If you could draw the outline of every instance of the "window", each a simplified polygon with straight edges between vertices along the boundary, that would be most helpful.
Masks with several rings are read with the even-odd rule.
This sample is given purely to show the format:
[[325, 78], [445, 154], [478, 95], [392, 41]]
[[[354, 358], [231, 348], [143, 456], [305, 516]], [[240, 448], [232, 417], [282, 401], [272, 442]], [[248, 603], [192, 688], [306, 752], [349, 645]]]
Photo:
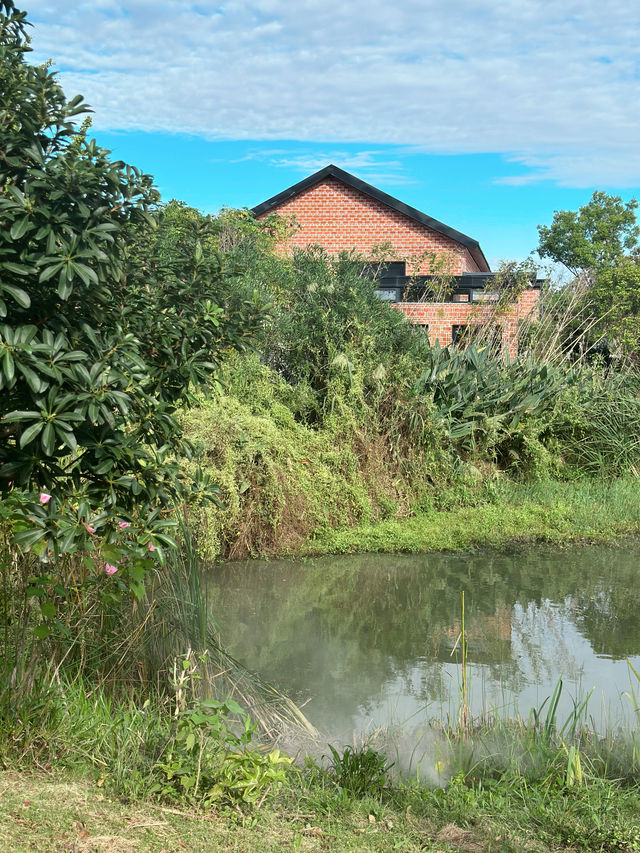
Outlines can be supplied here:
[[463, 345], [463, 343], [467, 343], [468, 333], [468, 328], [466, 324], [462, 324], [458, 325], [452, 325], [452, 345], [456, 346]]
[[465, 347], [473, 343], [481, 347], [488, 347], [497, 352], [502, 349], [502, 343], [503, 329], [499, 324], [493, 323], [475, 324], [471, 325], [463, 324], [452, 326], [452, 345]]
[[398, 287], [377, 287], [374, 292], [377, 296], [384, 301], [397, 302], [402, 301], [402, 288]]
[[362, 269], [362, 276], [381, 282], [385, 282], [385, 280], [393, 280], [393, 284], [397, 278], [406, 276], [406, 263], [403, 261], [382, 261], [378, 263], [370, 262], [364, 265]]
[[499, 292], [475, 289], [471, 291], [471, 301], [476, 302], [497, 302], [499, 299]]
[[375, 293], [381, 300], [392, 302], [401, 302], [403, 298], [403, 293], [405, 282], [405, 262], [383, 262], [378, 264], [370, 263], [366, 265], [363, 269], [362, 275], [373, 279], [376, 283]]

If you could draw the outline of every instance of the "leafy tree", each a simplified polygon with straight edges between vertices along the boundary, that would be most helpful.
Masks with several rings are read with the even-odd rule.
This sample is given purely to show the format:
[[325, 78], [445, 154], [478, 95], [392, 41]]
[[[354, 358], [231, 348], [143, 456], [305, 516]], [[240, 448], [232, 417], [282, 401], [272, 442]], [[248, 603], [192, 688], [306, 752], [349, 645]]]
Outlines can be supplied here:
[[244, 274], [245, 262], [234, 250], [220, 251], [220, 242], [225, 226], [218, 218], [204, 215], [183, 203], [174, 200], [158, 211], [151, 226], [135, 226], [125, 248], [125, 262], [119, 302], [124, 306], [120, 320], [126, 331], [135, 333], [146, 363], [158, 378], [163, 398], [173, 404], [190, 401], [189, 389], [208, 382], [215, 375], [219, 359], [230, 350], [244, 350], [261, 331], [270, 301], [245, 282]]
[[363, 258], [349, 252], [332, 259], [320, 246], [295, 251], [292, 258], [280, 258], [276, 297], [279, 309], [274, 322], [267, 331], [264, 348], [268, 361], [288, 382], [306, 382], [315, 394], [320, 410], [324, 406], [332, 377], [342, 373], [350, 382], [358, 370], [373, 391], [378, 385], [383, 374], [386, 378], [405, 354], [423, 352], [428, 346], [428, 338], [405, 320], [404, 315], [380, 299], [375, 292], [374, 284], [367, 276]]
[[614, 265], [630, 253], [637, 252], [640, 229], [636, 221], [635, 212], [639, 204], [634, 198], [625, 204], [620, 197], [596, 190], [589, 203], [576, 211], [556, 211], [550, 226], [538, 226], [539, 238], [538, 254], [562, 264], [575, 275], [582, 270], [597, 270]]
[[600, 271], [589, 293], [591, 307], [600, 319], [596, 329], [615, 340], [625, 353], [636, 356], [640, 351], [640, 261], [632, 259], [625, 259], [614, 266]]
[[191, 400], [191, 388], [208, 380], [226, 351], [243, 348], [262, 320], [263, 307], [238, 301], [227, 311], [222, 267], [215, 253], [206, 251], [207, 223], [193, 217], [172, 231], [167, 224], [173, 212], [161, 213], [159, 228], [150, 214], [159, 200], [150, 176], [114, 160], [74, 123], [88, 109], [79, 95], [68, 102], [49, 67], [28, 65], [27, 20], [11, 0], [0, 0], [0, 495], [0, 529], [18, 551], [40, 557], [39, 593], [45, 604], [43, 615], [52, 616], [51, 596], [65, 594], [50, 568], [62, 554], [93, 553], [95, 569], [113, 575], [111, 582], [141, 596], [151, 551], [162, 559], [164, 546], [172, 546], [167, 512], [193, 494], [216, 496], [210, 484], [185, 482], [176, 459], [190, 452], [174, 416], [178, 408]]

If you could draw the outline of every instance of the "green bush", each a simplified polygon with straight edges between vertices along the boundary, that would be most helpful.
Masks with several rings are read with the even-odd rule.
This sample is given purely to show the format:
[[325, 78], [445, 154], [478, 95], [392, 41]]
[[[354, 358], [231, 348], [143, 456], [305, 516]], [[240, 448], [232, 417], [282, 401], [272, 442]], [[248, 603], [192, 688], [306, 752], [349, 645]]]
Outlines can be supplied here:
[[329, 770], [330, 774], [341, 788], [356, 797], [376, 797], [380, 796], [387, 780], [387, 774], [392, 765], [388, 765], [384, 755], [370, 747], [356, 749], [346, 746], [341, 755], [335, 747], [329, 744], [331, 759]]

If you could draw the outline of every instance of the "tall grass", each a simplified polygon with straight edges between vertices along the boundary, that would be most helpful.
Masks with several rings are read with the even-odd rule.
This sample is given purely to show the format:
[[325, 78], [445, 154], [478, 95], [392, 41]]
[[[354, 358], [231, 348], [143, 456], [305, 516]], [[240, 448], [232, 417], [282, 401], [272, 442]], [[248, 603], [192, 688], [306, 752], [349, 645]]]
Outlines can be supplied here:
[[[234, 697], [258, 724], [263, 737], [274, 740], [292, 728], [310, 733], [315, 731], [295, 704], [269, 684], [234, 660], [224, 649], [202, 585], [202, 568], [189, 531], [185, 526], [180, 550], [170, 554], [166, 567], [158, 569], [142, 600], [131, 603], [118, 599], [110, 602], [89, 593], [67, 604], [64, 631], [40, 641], [34, 635], [39, 615], [31, 600], [20, 593], [17, 575], [11, 579], [3, 572], [2, 604], [3, 628], [2, 670], [0, 685], [0, 715], [7, 727], [39, 728], [41, 711], [46, 719], [55, 696], [65, 703], [63, 687], [81, 684], [91, 693], [102, 693], [114, 702], [144, 701], [144, 697], [160, 702], [171, 693], [172, 672], [176, 661], [191, 657], [197, 661], [197, 683], [193, 691], [194, 699]], [[26, 581], [27, 566], [18, 573]]]
[[636, 707], [630, 726], [613, 728], [603, 733], [596, 732], [589, 711], [589, 696], [575, 702], [571, 712], [564, 721], [557, 718], [558, 704], [563, 688], [561, 679], [552, 694], [539, 708], [532, 709], [528, 717], [488, 714], [466, 726], [443, 727], [449, 754], [441, 768], [444, 780], [462, 773], [468, 781], [481, 782], [488, 779], [517, 780], [548, 780], [568, 786], [586, 784], [595, 779], [623, 780], [631, 785], [640, 781], [640, 763], [638, 759], [638, 740], [640, 725]]
[[[640, 715], [639, 700], [640, 676], [630, 665], [630, 690], [623, 699], [629, 707], [621, 706], [615, 723], [602, 730], [597, 730], [590, 712], [591, 693], [573, 701], [573, 707], [564, 719], [559, 716], [560, 701], [564, 690], [563, 680], [559, 679], [552, 694], [525, 716], [506, 708], [488, 709], [474, 718], [464, 703], [466, 698], [461, 686], [458, 712], [444, 717], [428, 719], [425, 723], [411, 730], [400, 727], [390, 731], [378, 730], [363, 740], [361, 750], [376, 750], [390, 757], [398, 778], [410, 783], [446, 788], [460, 779], [468, 786], [490, 787], [498, 782], [506, 792], [532, 784], [567, 790], [597, 784], [598, 780], [609, 780], [621, 785], [636, 786], [640, 784]], [[461, 660], [460, 677], [465, 673]]]
[[147, 596], [145, 606], [132, 614], [133, 625], [141, 626], [137, 632], [140, 652], [144, 655], [145, 665], [150, 672], [167, 672], [167, 665], [190, 648], [199, 658], [200, 682], [198, 692], [203, 699], [213, 696], [235, 698], [259, 724], [263, 734], [274, 741], [285, 731], [302, 729], [309, 735], [316, 731], [295, 704], [258, 675], [248, 670], [225, 651], [214, 616], [213, 603], [208, 600], [203, 578], [203, 567], [195, 547], [193, 535], [187, 526], [183, 527], [182, 548], [170, 556], [165, 577], [158, 576]]

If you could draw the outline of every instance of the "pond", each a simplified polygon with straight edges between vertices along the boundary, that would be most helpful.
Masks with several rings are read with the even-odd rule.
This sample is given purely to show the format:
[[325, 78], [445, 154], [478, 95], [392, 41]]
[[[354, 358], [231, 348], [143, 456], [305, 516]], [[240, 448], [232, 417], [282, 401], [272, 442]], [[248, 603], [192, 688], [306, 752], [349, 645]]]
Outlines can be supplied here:
[[631, 717], [630, 685], [633, 679], [628, 661], [640, 672], [640, 542], [632, 541], [621, 547], [574, 547], [564, 550], [539, 549], [513, 553], [336, 556], [306, 561], [248, 561], [216, 565], [208, 574], [207, 597], [229, 652], [301, 704], [310, 720], [323, 731], [344, 734], [457, 715], [461, 684], [460, 644], [461, 600], [464, 593], [471, 706], [474, 715], [489, 708], [505, 715], [526, 714], [552, 694], [560, 678], [564, 681], [558, 716], [569, 715], [574, 703], [592, 692], [589, 707], [593, 726], [599, 729]]

